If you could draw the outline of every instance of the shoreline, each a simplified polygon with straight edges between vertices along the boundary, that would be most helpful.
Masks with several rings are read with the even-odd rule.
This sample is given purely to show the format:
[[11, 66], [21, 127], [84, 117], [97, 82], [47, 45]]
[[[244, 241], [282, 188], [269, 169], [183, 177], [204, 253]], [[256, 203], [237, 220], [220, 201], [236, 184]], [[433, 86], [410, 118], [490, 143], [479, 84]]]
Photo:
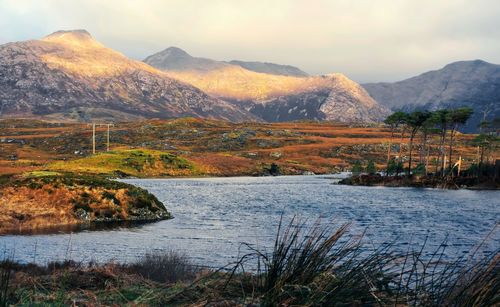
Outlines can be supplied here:
[[[301, 177], [301, 176], [305, 177], [326, 176], [331, 176], [343, 173], [345, 172], [340, 172], [338, 173], [326, 173], [304, 174], [294, 174], [272, 175], [239, 175], [217, 176], [180, 176], [158, 177], [118, 177], [114, 178], [113, 176], [108, 179], [115, 180], [168, 180], [173, 179], [171, 180], [180, 179], [210, 179], [233, 178], [262, 178], [285, 177]], [[333, 179], [342, 179], [340, 178], [330, 178]]]
[[[30, 224], [22, 224], [23, 220], [20, 220], [17, 225], [0, 229], [0, 236], [17, 235], [29, 235], [63, 233], [78, 232], [88, 230], [96, 230], [123, 227], [131, 227], [143, 225], [147, 223], [152, 223], [170, 219], [171, 215], [154, 217], [140, 216], [130, 216], [125, 219], [121, 218], [107, 218], [103, 216], [94, 219], [87, 217], [83, 219], [79, 218], [81, 212], [75, 212], [70, 214], [75, 218], [63, 222], [51, 224], [50, 219], [40, 220], [30, 226]], [[375, 181], [353, 182], [352, 180], [357, 177], [335, 178], [336, 175], [340, 177], [349, 175], [344, 172], [342, 173], [306, 175], [289, 175], [267, 176], [224, 176], [182, 177], [122, 178], [104, 179], [98, 176], [90, 176], [90, 178], [120, 183], [129, 185], [141, 190], [133, 181], [138, 180], [156, 180], [160, 181], [165, 180], [215, 180], [223, 178], [230, 180], [234, 178], [283, 177], [308, 177], [326, 180], [330, 180], [333, 185], [343, 185], [394, 188], [400, 188], [404, 187], [408, 188], [450, 190], [493, 191], [499, 191], [499, 187], [493, 188], [486, 186], [474, 186], [455, 188], [445, 188], [435, 185], [416, 184], [415, 182], [402, 180], [394, 182], [384, 182], [385, 177], [377, 176], [361, 176], [361, 178], [378, 178], [382, 181]], [[25, 219], [24, 216], [28, 216], [28, 222], [30, 214], [28, 208], [24, 211], [20, 211], [13, 215]], [[25, 189], [33, 182], [29, 181], [21, 185], [17, 185], [14, 189]], [[86, 186], [81, 186], [77, 189], [87, 189], [93, 185], [94, 189], [100, 185], [93, 183]], [[73, 210], [69, 202], [74, 200], [68, 198], [68, 206]], [[149, 194], [154, 195], [144, 189], [144, 191]], [[103, 199], [101, 201], [105, 202], [107, 200]], [[56, 190], [61, 188], [57, 186]]]
[[358, 175], [354, 175], [341, 180], [336, 184], [340, 185], [363, 186], [391, 187], [396, 188], [402, 187], [421, 188], [430, 188], [446, 190], [464, 190], [487, 191], [500, 191], [500, 183], [489, 178], [479, 178], [457, 177], [450, 180], [449, 178], [437, 178], [429, 176], [425, 176], [419, 177], [415, 176], [409, 178], [405, 176], [392, 176], [386, 177], [379, 174], [375, 175], [363, 174]]

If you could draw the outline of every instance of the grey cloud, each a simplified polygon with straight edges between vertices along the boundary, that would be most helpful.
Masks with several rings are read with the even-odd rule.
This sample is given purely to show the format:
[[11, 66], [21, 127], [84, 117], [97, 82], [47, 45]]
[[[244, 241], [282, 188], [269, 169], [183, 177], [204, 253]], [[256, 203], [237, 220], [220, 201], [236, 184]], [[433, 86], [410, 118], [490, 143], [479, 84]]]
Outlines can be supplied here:
[[267, 61], [295, 65], [313, 74], [341, 72], [360, 82], [397, 80], [431, 69], [436, 69], [452, 61], [480, 58], [495, 63], [500, 63], [500, 1], [494, 0], [467, 1], [463, 0], [357, 0], [314, 0], [263, 0], [243, 1], [223, 0], [201, 1], [196, 0], [144, 1], [106, 0], [69, 0], [0, 0], [0, 43], [39, 37], [60, 29], [85, 28], [103, 43], [131, 57], [139, 59], [172, 45], [181, 47], [194, 55], [224, 60], [236, 59]]

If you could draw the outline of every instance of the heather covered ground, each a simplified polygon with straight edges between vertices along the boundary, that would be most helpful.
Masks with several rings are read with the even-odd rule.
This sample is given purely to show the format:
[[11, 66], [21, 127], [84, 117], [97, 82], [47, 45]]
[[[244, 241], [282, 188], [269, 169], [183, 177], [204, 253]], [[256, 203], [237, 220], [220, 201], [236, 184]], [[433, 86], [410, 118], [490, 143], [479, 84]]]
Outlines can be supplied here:
[[[20, 173], [36, 170], [66, 170], [76, 172], [100, 173], [119, 177], [128, 176], [141, 177], [269, 175], [272, 167], [280, 174], [301, 174], [309, 172], [320, 174], [349, 170], [357, 160], [366, 164], [372, 160], [379, 169], [385, 168], [391, 133], [390, 129], [377, 125], [361, 126], [324, 122], [257, 123], [236, 123], [188, 118], [171, 120], [153, 120], [129, 123], [118, 123], [110, 129], [111, 152], [106, 152], [106, 127], [97, 127], [96, 144], [98, 155], [92, 157], [92, 128], [86, 124], [52, 123], [24, 120], [0, 120], [0, 173]], [[455, 156], [462, 155], [464, 167], [478, 159], [477, 150], [470, 142], [474, 136], [457, 134]], [[408, 138], [398, 136], [391, 141], [392, 156], [401, 155], [404, 162], [408, 159]], [[430, 148], [429, 161], [438, 154], [439, 139], [429, 139]], [[414, 148], [414, 155], [424, 155], [424, 149]]]

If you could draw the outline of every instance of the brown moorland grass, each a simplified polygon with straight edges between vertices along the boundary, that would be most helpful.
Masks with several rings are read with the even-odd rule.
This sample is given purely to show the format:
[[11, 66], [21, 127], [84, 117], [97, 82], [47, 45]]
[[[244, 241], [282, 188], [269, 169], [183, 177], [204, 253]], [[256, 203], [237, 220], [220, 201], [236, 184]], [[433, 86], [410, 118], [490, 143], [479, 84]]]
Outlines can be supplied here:
[[[189, 118], [169, 120], [153, 120], [125, 123], [117, 123], [111, 130], [111, 149], [116, 150], [142, 149], [166, 152], [194, 162], [199, 170], [196, 174], [166, 172], [165, 176], [202, 176], [259, 175], [266, 174], [266, 169], [273, 163], [280, 165], [282, 174], [299, 174], [305, 171], [312, 171], [316, 173], [328, 173], [350, 168], [354, 161], [374, 161], [379, 168], [386, 167], [387, 149], [391, 134], [388, 128], [381, 126], [360, 126], [326, 122], [252, 123], [232, 123], [220, 121]], [[0, 173], [21, 173], [28, 170], [49, 169], [51, 164], [58, 161], [62, 163], [91, 156], [92, 149], [91, 136], [91, 129], [87, 124], [53, 123], [37, 121], [0, 120]], [[463, 156], [465, 168], [478, 159], [477, 149], [469, 143], [475, 135], [466, 135], [458, 133], [453, 157]], [[100, 127], [97, 130], [97, 152], [106, 151], [106, 128]], [[430, 161], [437, 156], [438, 140], [437, 137], [430, 139], [431, 147]], [[405, 162], [408, 158], [408, 139], [404, 137], [402, 155]], [[401, 141], [398, 134], [392, 141], [394, 156], [399, 154], [397, 147]], [[20, 159], [33, 161], [33, 165], [24, 165], [15, 162]], [[415, 166], [419, 161], [419, 147], [415, 146]], [[151, 170], [151, 176], [163, 176], [160, 171]], [[288, 160], [297, 161], [300, 167], [294, 167]]]
[[0, 235], [6, 233], [29, 232], [63, 226], [91, 224], [97, 222], [142, 221], [151, 221], [170, 218], [170, 215], [163, 204], [145, 190], [124, 183], [108, 180], [103, 178], [45, 172], [35, 172], [26, 177], [13, 176], [9, 178], [3, 177], [0, 183]]

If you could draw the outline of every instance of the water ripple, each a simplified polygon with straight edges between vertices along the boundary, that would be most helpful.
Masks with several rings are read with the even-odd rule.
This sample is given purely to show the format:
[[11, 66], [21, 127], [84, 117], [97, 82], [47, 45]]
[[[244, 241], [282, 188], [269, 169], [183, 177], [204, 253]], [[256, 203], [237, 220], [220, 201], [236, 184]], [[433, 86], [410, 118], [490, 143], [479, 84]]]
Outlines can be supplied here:
[[[176, 217], [172, 220], [130, 228], [120, 228], [97, 231], [83, 231], [78, 233], [23, 236], [0, 236], [0, 251], [6, 250], [18, 260], [43, 262], [70, 258], [81, 261], [132, 261], [149, 250], [163, 250], [176, 249], [184, 252], [200, 265], [221, 266], [233, 261], [241, 250], [243, 242], [270, 250], [281, 214], [285, 214], [285, 220], [295, 215], [312, 222], [321, 216], [322, 222], [337, 225], [348, 222], [352, 222], [351, 231], [356, 236], [366, 230], [365, 240], [370, 244], [396, 243], [396, 248], [406, 251], [408, 246], [417, 247], [428, 237], [426, 254], [430, 254], [448, 237], [447, 255], [454, 256], [466, 253], [482, 240], [500, 219], [500, 191], [450, 191], [433, 189], [362, 187], [331, 185], [332, 181], [320, 176], [280, 177], [252, 177], [185, 179], [137, 179], [125, 181], [147, 189], [158, 197]], [[499, 249], [500, 235], [497, 230], [482, 251]]]

